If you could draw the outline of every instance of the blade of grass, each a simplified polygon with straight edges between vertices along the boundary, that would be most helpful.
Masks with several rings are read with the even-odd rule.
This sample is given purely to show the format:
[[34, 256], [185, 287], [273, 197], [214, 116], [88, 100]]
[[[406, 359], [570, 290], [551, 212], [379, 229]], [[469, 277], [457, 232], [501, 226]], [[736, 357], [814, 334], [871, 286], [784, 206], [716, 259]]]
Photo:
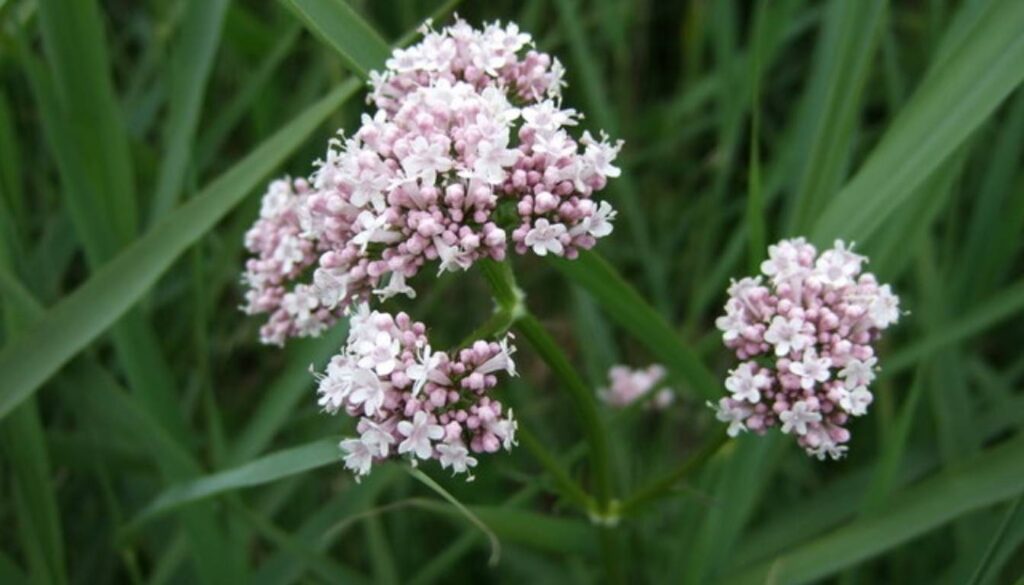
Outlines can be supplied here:
[[1024, 437], [1018, 437], [985, 452], [954, 472], [930, 479], [895, 496], [880, 514], [850, 524], [825, 536], [783, 554], [774, 561], [763, 563], [723, 582], [730, 583], [764, 583], [767, 578], [775, 582], [797, 585], [824, 578], [836, 572], [877, 555], [947, 523], [969, 512], [1004, 500], [1024, 491], [1024, 467], [1018, 464], [1024, 454]]
[[1024, 26], [1024, 4], [1013, 0], [997, 0], [988, 6], [976, 25], [942, 64], [942, 68], [927, 75], [860, 170], [835, 197], [816, 222], [810, 235], [816, 243], [823, 244], [836, 237], [857, 240], [867, 239], [890, 214], [901, 206], [920, 184], [954, 152], [1024, 78], [1024, 37], [1018, 33]]
[[[64, 299], [15, 342], [0, 349], [0, 375], [6, 382], [0, 393], [0, 419], [32, 393], [61, 366], [111, 325], [144, 295], [155, 282], [186, 249], [214, 225], [256, 185], [269, 170], [281, 163], [325, 118], [358, 89], [357, 83], [350, 80], [312, 106], [212, 183], [188, 203], [161, 221], [73, 293]], [[51, 332], [60, 330], [62, 335], [54, 336]]]
[[391, 52], [387, 44], [344, 0], [281, 0], [283, 4], [292, 10], [315, 35], [334, 49], [352, 72], [365, 80], [369, 77], [369, 72], [381, 68]]
[[855, 125], [859, 118], [867, 79], [873, 65], [887, 4], [885, 0], [860, 1], [856, 0], [836, 0], [826, 10], [824, 27], [815, 49], [816, 60], [803, 109], [807, 118], [802, 122], [806, 145], [798, 184], [790, 210], [789, 232], [796, 234], [805, 232], [840, 185], [850, 157], [854, 137]]
[[162, 159], [150, 209], [150, 223], [154, 223], [175, 207], [185, 184], [186, 175], [194, 170], [189, 168], [193, 152], [193, 145], [201, 114], [203, 99], [217, 49], [219, 45], [222, 26], [228, 4], [227, 0], [193, 0], [187, 3], [182, 24], [170, 58], [169, 111], [165, 122]]
[[218, 495], [279, 480], [338, 462], [340, 457], [336, 439], [322, 439], [311, 443], [278, 451], [235, 467], [171, 486], [153, 500], [129, 524], [131, 530], [176, 508]]

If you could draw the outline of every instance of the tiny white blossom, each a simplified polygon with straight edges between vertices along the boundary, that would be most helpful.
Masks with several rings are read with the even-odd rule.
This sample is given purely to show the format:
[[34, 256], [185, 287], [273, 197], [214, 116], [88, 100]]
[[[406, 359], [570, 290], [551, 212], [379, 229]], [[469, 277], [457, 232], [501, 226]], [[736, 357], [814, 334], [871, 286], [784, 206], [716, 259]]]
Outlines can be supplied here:
[[313, 278], [314, 283], [312, 288], [321, 305], [328, 309], [333, 309], [347, 296], [347, 285], [348, 281], [347, 272], [339, 269], [318, 268], [314, 271]]
[[859, 386], [851, 390], [843, 390], [839, 403], [840, 407], [853, 416], [861, 416], [866, 414], [868, 406], [873, 402], [873, 394], [863, 386]]
[[510, 408], [502, 419], [491, 419], [484, 421], [485, 428], [495, 435], [498, 439], [502, 441], [502, 445], [505, 450], [509, 450], [518, 443], [516, 439], [516, 435], [518, 428], [518, 422], [514, 419], [512, 410]]
[[886, 284], [878, 287], [878, 293], [871, 301], [868, 308], [868, 313], [871, 319], [878, 328], [883, 329], [898, 322], [900, 314], [899, 307], [899, 297], [892, 293], [890, 285]]
[[398, 433], [407, 438], [399, 444], [398, 453], [402, 454], [411, 452], [420, 459], [429, 459], [433, 453], [432, 441], [440, 440], [445, 434], [443, 427], [429, 422], [427, 412], [417, 411], [412, 422], [404, 420], [399, 422], [397, 426]]
[[363, 442], [363, 440], [358, 438], [351, 438], [340, 441], [339, 446], [344, 454], [344, 465], [356, 475], [356, 481], [358, 482], [362, 476], [368, 475], [371, 469], [374, 455], [373, 452], [374, 447]]
[[794, 374], [800, 378], [801, 387], [806, 390], [813, 388], [816, 382], [822, 383], [827, 381], [830, 377], [831, 358], [827, 357], [823, 357], [819, 358], [814, 350], [810, 349], [803, 354], [801, 361], [793, 361], [789, 367], [790, 372]]
[[395, 369], [401, 348], [399, 341], [386, 331], [378, 331], [373, 337], [359, 340], [354, 346], [354, 350], [359, 357], [358, 362], [359, 367], [374, 370], [378, 376], [387, 376]]
[[365, 427], [361, 435], [361, 439], [364, 444], [369, 446], [376, 457], [386, 458], [389, 453], [390, 447], [396, 441], [393, 435], [380, 425], [367, 418], [363, 418], [360, 422], [360, 427]]
[[419, 136], [411, 142], [409, 154], [401, 158], [401, 165], [408, 176], [422, 179], [425, 184], [431, 185], [436, 182], [437, 174], [450, 171], [453, 166], [453, 161], [448, 155], [444, 144], [440, 142], [430, 144], [423, 136]]
[[404, 295], [411, 299], [416, 298], [416, 291], [406, 283], [405, 275], [400, 271], [397, 270], [392, 272], [387, 286], [373, 290], [373, 293], [379, 297], [381, 301], [383, 301], [400, 294]]
[[566, 233], [566, 229], [564, 225], [560, 223], [551, 224], [546, 218], [540, 218], [536, 220], [533, 228], [526, 234], [524, 242], [527, 246], [532, 247], [534, 253], [540, 256], [546, 256], [549, 251], [556, 255], [561, 255], [564, 250], [560, 237]]
[[837, 288], [849, 285], [854, 283], [854, 277], [861, 272], [861, 265], [867, 258], [852, 251], [853, 245], [847, 247], [842, 240], [836, 240], [833, 249], [824, 252], [818, 257], [812, 278], [820, 282]]
[[804, 401], [797, 401], [790, 409], [782, 412], [779, 416], [779, 420], [783, 423], [782, 432], [788, 434], [794, 431], [800, 435], [805, 435], [808, 431], [808, 423], [816, 423], [822, 421], [822, 415], [818, 412], [810, 410], [808, 404]]
[[868, 386], [875, 378], [875, 366], [878, 360], [873, 356], [863, 361], [853, 358], [849, 359], [844, 367], [838, 374], [844, 381], [844, 386], [848, 391], [860, 386]]
[[478, 366], [475, 370], [476, 373], [487, 374], [497, 371], [504, 370], [509, 375], [514, 377], [517, 376], [516, 366], [511, 356], [515, 353], [516, 347], [510, 343], [513, 336], [510, 334], [499, 342], [500, 349], [498, 353]]
[[450, 384], [448, 377], [438, 370], [444, 356], [444, 352], [432, 352], [429, 344], [422, 347], [418, 353], [418, 359], [417, 363], [411, 365], [406, 368], [405, 373], [408, 378], [413, 381], [412, 396], [416, 397], [428, 381], [432, 381], [443, 385]]
[[813, 342], [813, 338], [804, 332], [805, 322], [800, 317], [794, 317], [789, 319], [776, 315], [772, 320], [769, 327], [764, 336], [765, 341], [775, 346], [776, 355], [782, 357], [793, 351], [801, 351]]
[[729, 437], [736, 437], [742, 432], [747, 430], [745, 422], [753, 411], [749, 406], [741, 403], [730, 404], [730, 400], [726, 398], [722, 398], [717, 405], [709, 400], [706, 404], [715, 412], [717, 420], [729, 423], [727, 433]]
[[[463, 445], [459, 443], [452, 444], [448, 443], [441, 443], [437, 445], [437, 450], [440, 456], [440, 463], [443, 469], [452, 468], [453, 474], [462, 473], [468, 473], [470, 468], [476, 467], [477, 463], [477, 459], [469, 455], [468, 449]], [[475, 478], [470, 474], [466, 481], [471, 481]]]
[[371, 416], [380, 411], [385, 399], [385, 385], [371, 370], [361, 369], [354, 369], [351, 374], [352, 389], [348, 397], [349, 403], [355, 406], [362, 405], [365, 416]]
[[726, 314], [716, 318], [715, 324], [717, 328], [723, 332], [723, 337], [724, 341], [731, 341], [738, 338], [747, 326], [743, 318], [743, 308], [742, 303], [737, 299], [731, 297], [725, 306]]
[[762, 399], [760, 390], [766, 388], [770, 383], [768, 376], [758, 371], [755, 362], [746, 362], [739, 365], [735, 370], [731, 370], [725, 384], [726, 388], [733, 394], [733, 400], [744, 401], [756, 404]]

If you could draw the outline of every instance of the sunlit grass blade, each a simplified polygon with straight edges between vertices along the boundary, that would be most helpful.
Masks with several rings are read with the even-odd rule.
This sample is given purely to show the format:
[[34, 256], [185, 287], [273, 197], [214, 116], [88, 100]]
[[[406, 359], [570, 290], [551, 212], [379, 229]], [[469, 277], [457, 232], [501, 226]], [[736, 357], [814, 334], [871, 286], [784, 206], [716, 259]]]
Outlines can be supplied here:
[[0, 375], [6, 382], [0, 393], [0, 418], [33, 392], [63, 364], [99, 335], [135, 304], [180, 255], [254, 188], [264, 177], [296, 148], [346, 99], [353, 95], [358, 88], [357, 82], [350, 81], [337, 88], [311, 107], [212, 183], [188, 203], [156, 224], [150, 231], [96, 273], [90, 280], [48, 312], [38, 324], [29, 329], [13, 343], [0, 350]]
[[187, 174], [196, 172], [189, 164], [193, 158], [193, 145], [200, 118], [204, 95], [219, 43], [223, 20], [228, 4], [227, 0], [192, 0], [186, 3], [185, 16], [170, 58], [169, 109], [164, 127], [162, 160], [150, 208], [150, 223], [156, 221], [178, 204]]
[[767, 579], [795, 585], [820, 579], [867, 559], [947, 523], [966, 513], [1006, 499], [1024, 491], [1024, 467], [1018, 463], [1024, 455], [1024, 438], [1018, 437], [986, 452], [954, 472], [933, 478], [894, 496], [877, 515], [853, 523], [786, 553], [724, 582], [729, 583], [763, 583]]
[[284, 4], [290, 8], [303, 20], [304, 24], [322, 40], [335, 49], [351, 70], [360, 77], [364, 79], [368, 78], [370, 71], [380, 69], [390, 54], [390, 49], [387, 44], [349, 5], [345, 0], [281, 0]]
[[1024, 3], [1013, 0], [998, 0], [987, 7], [981, 20], [942, 64], [942, 68], [927, 75], [860, 170], [836, 196], [816, 222], [811, 235], [816, 243], [826, 243], [836, 237], [857, 240], [867, 239], [894, 210], [899, 208], [922, 182], [979, 126], [1024, 78], [1024, 37], [1018, 33], [1024, 26]]

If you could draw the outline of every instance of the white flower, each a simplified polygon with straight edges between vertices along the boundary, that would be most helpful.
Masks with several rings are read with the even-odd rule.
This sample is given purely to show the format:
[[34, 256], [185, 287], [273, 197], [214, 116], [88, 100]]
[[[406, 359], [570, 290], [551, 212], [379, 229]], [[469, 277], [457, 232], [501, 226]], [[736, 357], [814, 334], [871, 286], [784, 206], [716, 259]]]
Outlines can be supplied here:
[[305, 256], [303, 248], [303, 241], [298, 237], [291, 235], [284, 235], [274, 250], [273, 259], [280, 263], [281, 267], [281, 272], [286, 274], [291, 273], [296, 266], [301, 266]]
[[356, 476], [357, 483], [363, 475], [364, 476], [370, 472], [372, 464], [374, 446], [368, 445], [361, 440], [363, 439], [351, 438], [340, 441], [339, 446], [344, 454], [344, 461], [345, 467], [351, 470]]
[[310, 287], [303, 285], [297, 285], [293, 291], [284, 295], [281, 305], [284, 310], [298, 322], [301, 322], [309, 319], [313, 310], [318, 307], [319, 301], [316, 295], [312, 294]]
[[617, 215], [617, 211], [606, 201], [601, 201], [598, 208], [592, 217], [586, 218], [587, 224], [587, 230], [589, 234], [596, 238], [604, 237], [611, 234], [613, 230], [613, 222]]
[[783, 422], [782, 432], [788, 434], [795, 430], [798, 435], [805, 435], [808, 431], [807, 423], [816, 423], [822, 421], [822, 415], [818, 412], [810, 410], [808, 404], [804, 401], [799, 401], [792, 405], [790, 410], [783, 411], [779, 416], [780, 421]]
[[770, 383], [769, 379], [763, 372], [758, 372], [756, 364], [752, 362], [741, 363], [735, 370], [729, 371], [730, 375], [725, 382], [725, 386], [733, 395], [733, 399], [739, 401], [745, 401], [756, 404], [761, 398], [760, 390], [766, 388]]
[[433, 448], [430, 440], [440, 440], [445, 434], [443, 427], [429, 422], [427, 412], [417, 411], [412, 422], [405, 420], [399, 422], [396, 429], [406, 439], [399, 444], [398, 453], [402, 454], [411, 452], [421, 459], [429, 459], [433, 453]]
[[372, 292], [379, 297], [381, 302], [397, 295], [402, 294], [411, 299], [416, 298], [416, 291], [406, 283], [405, 275], [400, 271], [392, 271], [387, 287], [375, 289]]
[[538, 133], [549, 134], [559, 129], [563, 126], [573, 126], [577, 124], [576, 118], [577, 112], [572, 109], [560, 109], [553, 100], [549, 99], [534, 105], [523, 108], [521, 113], [526, 125], [533, 127]]
[[390, 225], [385, 214], [375, 215], [369, 211], [364, 211], [359, 214], [353, 227], [359, 226], [361, 229], [353, 236], [351, 241], [360, 246], [360, 250], [365, 253], [367, 248], [370, 243], [392, 243], [402, 238], [401, 233], [389, 230]]
[[597, 141], [585, 130], [580, 142], [586, 146], [583, 158], [596, 173], [603, 176], [613, 178], [621, 176], [621, 169], [612, 164], [622, 147], [624, 141], [620, 140], [613, 145], [607, 142], [608, 137], [602, 132], [601, 141]]
[[900, 314], [899, 307], [899, 297], [892, 293], [890, 286], [886, 284], [878, 287], [878, 293], [871, 301], [868, 308], [868, 314], [874, 325], [880, 329], [886, 328], [890, 325], [898, 322]]
[[877, 363], [877, 358], [873, 356], [863, 361], [853, 358], [849, 359], [844, 367], [838, 374], [844, 381], [844, 385], [847, 390], [851, 390], [857, 387], [869, 385], [875, 378], [874, 368]]
[[347, 272], [341, 269], [335, 268], [330, 269], [324, 268], [318, 268], [314, 271], [313, 278], [314, 283], [312, 288], [321, 305], [328, 309], [332, 309], [336, 307], [338, 303], [346, 297], [348, 279]]
[[447, 271], [454, 272], [457, 270], [467, 270], [472, 264], [471, 256], [457, 245], [448, 245], [440, 236], [435, 236], [432, 240], [437, 251], [440, 262], [438, 276]]
[[511, 357], [515, 352], [517, 348], [509, 341], [514, 337], [510, 334], [499, 342], [500, 349], [499, 352], [475, 368], [475, 372], [483, 374], [488, 374], [497, 371], [504, 370], [508, 375], [513, 377], [517, 376], [515, 364]]
[[846, 286], [854, 283], [854, 277], [861, 272], [861, 264], [867, 259], [863, 256], [852, 252], [853, 244], [847, 247], [842, 240], [836, 240], [833, 249], [825, 251], [818, 257], [812, 278], [820, 282], [837, 288]]
[[364, 369], [354, 369], [351, 374], [352, 389], [348, 397], [349, 403], [355, 406], [362, 405], [365, 416], [371, 416], [380, 411], [385, 399], [385, 385], [372, 371]]
[[514, 446], [518, 444], [516, 440], [516, 433], [518, 429], [518, 423], [513, 417], [513, 410], [508, 410], [504, 419], [490, 419], [484, 421], [484, 427], [502, 441], [502, 445], [505, 450], [509, 450]]
[[412, 396], [416, 397], [429, 380], [441, 385], [447, 385], [451, 383], [447, 376], [438, 369], [445, 354], [442, 352], [432, 352], [430, 345], [426, 345], [419, 351], [418, 358], [418, 362], [406, 368], [405, 373], [408, 378], [413, 381]]
[[805, 326], [803, 319], [796, 317], [789, 319], [776, 315], [771, 322], [769, 327], [764, 336], [765, 341], [775, 346], [776, 355], [782, 357], [793, 351], [801, 351], [813, 342], [813, 338], [804, 332]]
[[314, 376], [318, 381], [317, 395], [319, 395], [318, 404], [328, 413], [335, 414], [341, 407], [352, 389], [351, 380], [351, 368], [333, 361], [328, 365], [325, 375], [314, 372]]
[[473, 163], [473, 169], [469, 176], [491, 185], [496, 185], [504, 182], [507, 176], [505, 168], [514, 165], [519, 157], [519, 151], [507, 148], [508, 142], [507, 130], [504, 136], [499, 135], [490, 140], [481, 140], [477, 145], [476, 157]]
[[401, 349], [399, 341], [386, 331], [377, 331], [373, 337], [361, 339], [355, 343], [353, 349], [359, 357], [358, 364], [360, 368], [371, 369], [379, 376], [386, 376], [393, 372], [397, 363], [397, 357]]
[[768, 249], [769, 259], [762, 262], [761, 267], [762, 272], [778, 284], [804, 272], [805, 268], [801, 265], [799, 260], [800, 248], [808, 245], [804, 237], [787, 240], [783, 240], [776, 244], [770, 245]]
[[[437, 450], [440, 456], [440, 463], [443, 469], [452, 468], [453, 474], [460, 473], [468, 473], [469, 468], [476, 467], [477, 463], [477, 459], [473, 457], [469, 456], [469, 451], [465, 446], [459, 443], [452, 444], [446, 443], [441, 443], [437, 445]], [[468, 481], [473, 481], [473, 476], [469, 474]]]
[[746, 327], [743, 317], [743, 304], [737, 299], [731, 297], [725, 306], [726, 314], [717, 318], [715, 322], [716, 327], [723, 332], [723, 339], [728, 342], [738, 338]]
[[814, 350], [810, 349], [803, 354], [801, 361], [790, 362], [789, 371], [800, 378], [801, 387], [806, 390], [813, 388], [816, 382], [822, 383], [828, 380], [830, 376], [831, 358], [827, 357], [819, 358]]
[[736, 437], [742, 432], [747, 430], [745, 422], [753, 411], [749, 406], [741, 403], [729, 404], [732, 402], [727, 398], [722, 398], [717, 405], [709, 401], [706, 403], [716, 414], [717, 420], [730, 423], [727, 431], [728, 437]]
[[401, 158], [401, 164], [407, 176], [421, 178], [425, 184], [431, 185], [436, 182], [437, 174], [450, 171], [453, 165], [453, 161], [447, 154], [446, 145], [440, 142], [431, 144], [422, 136], [418, 136], [410, 143], [410, 152], [405, 156]]
[[532, 247], [534, 253], [540, 256], [546, 256], [549, 251], [556, 255], [561, 255], [564, 250], [560, 237], [566, 233], [566, 229], [564, 225], [560, 223], [551, 224], [546, 218], [540, 218], [536, 220], [533, 228], [526, 234], [524, 242], [527, 246]]
[[807, 438], [813, 438], [813, 444], [807, 445], [806, 450], [808, 454], [816, 457], [819, 461], [823, 461], [827, 457], [833, 460], [838, 460], [843, 458], [848, 450], [847, 446], [838, 444], [832, 439], [824, 429], [816, 429], [808, 432]]
[[845, 411], [854, 416], [861, 416], [867, 413], [867, 408], [873, 401], [873, 394], [863, 386], [859, 386], [849, 391], [843, 389], [839, 404]]
[[360, 422], [360, 427], [364, 428], [361, 435], [361, 441], [368, 446], [376, 457], [386, 458], [389, 454], [390, 446], [396, 441], [393, 435], [380, 425], [364, 417]]

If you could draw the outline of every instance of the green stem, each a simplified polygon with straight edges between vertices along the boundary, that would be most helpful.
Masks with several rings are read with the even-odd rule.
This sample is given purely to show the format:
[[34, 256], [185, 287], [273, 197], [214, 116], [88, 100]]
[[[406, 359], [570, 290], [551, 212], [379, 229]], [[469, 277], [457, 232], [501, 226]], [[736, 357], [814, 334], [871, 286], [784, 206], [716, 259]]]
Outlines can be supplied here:
[[580, 507], [584, 511], [594, 510], [594, 503], [592, 499], [566, 472], [562, 466], [532, 433], [521, 427], [517, 434], [518, 439], [553, 478], [559, 489], [565, 497]]
[[611, 469], [606, 434], [599, 418], [594, 395], [582, 381], [556, 342], [536, 319], [526, 309], [523, 301], [524, 296], [515, 283], [514, 277], [508, 264], [489, 261], [480, 262], [481, 269], [491, 288], [499, 307], [513, 317], [514, 328], [534, 349], [546, 363], [568, 392], [582, 425], [589, 447], [589, 454], [593, 473], [598, 509], [590, 511], [593, 520], [613, 524], [618, 518], [613, 497]]
[[725, 432], [720, 432], [706, 443], [699, 451], [676, 468], [663, 476], [637, 491], [622, 504], [620, 511], [624, 514], [634, 512], [645, 505], [667, 495], [673, 491], [677, 483], [703, 464], [719, 451], [721, 447], [727, 443], [728, 438]]

